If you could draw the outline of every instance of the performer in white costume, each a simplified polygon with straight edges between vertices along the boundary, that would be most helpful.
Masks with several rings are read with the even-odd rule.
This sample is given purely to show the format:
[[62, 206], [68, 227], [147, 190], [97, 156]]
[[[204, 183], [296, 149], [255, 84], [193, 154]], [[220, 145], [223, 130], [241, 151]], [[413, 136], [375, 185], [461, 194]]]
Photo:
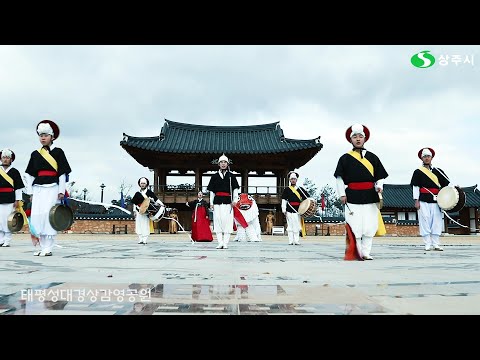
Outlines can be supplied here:
[[141, 189], [135, 193], [132, 199], [134, 215], [135, 219], [135, 230], [138, 236], [138, 244], [146, 245], [149, 237], [151, 228], [150, 223], [152, 221], [149, 216], [148, 206], [143, 207], [142, 204], [146, 204], [150, 202], [154, 202], [160, 206], [164, 206], [163, 202], [157, 198], [157, 196], [148, 188], [149, 184], [149, 179], [142, 177], [138, 180], [138, 184]]
[[377, 234], [384, 235], [384, 224], [378, 209], [379, 195], [383, 190], [383, 181], [388, 175], [379, 158], [371, 152], [364, 149], [364, 143], [369, 140], [370, 132], [366, 126], [359, 124], [354, 124], [346, 130], [345, 136], [347, 140], [354, 147], [351, 151], [342, 155], [339, 160], [334, 175], [337, 181], [337, 192], [342, 202], [346, 205], [345, 214], [345, 220], [355, 236], [356, 246], [360, 260], [373, 260], [371, 252], [373, 237]]
[[0, 247], [9, 247], [11, 242], [12, 234], [8, 227], [8, 218], [12, 211], [17, 208], [20, 200], [22, 200], [22, 188], [24, 188], [24, 184], [21, 178], [19, 171], [12, 166], [12, 164], [15, 159], [15, 155], [13, 151], [9, 149], [3, 149], [0, 153], [1, 164], [0, 169]]
[[207, 189], [210, 191], [210, 206], [214, 213], [214, 232], [216, 233], [218, 244], [217, 249], [227, 249], [230, 236], [233, 230], [234, 219], [233, 208], [236, 203], [234, 200], [238, 195], [240, 187], [235, 176], [227, 169], [230, 161], [224, 154], [218, 158], [219, 171], [211, 176]]
[[431, 163], [436, 152], [431, 148], [423, 148], [418, 152], [418, 156], [422, 161], [422, 166], [414, 171], [411, 181], [413, 196], [418, 215], [419, 226], [420, 234], [423, 239], [426, 251], [432, 250], [443, 251], [443, 249], [440, 245], [440, 237], [442, 229], [442, 213], [437, 201], [436, 196], [442, 187], [446, 186], [450, 183], [442, 169], [434, 168]]
[[298, 212], [299, 206], [302, 201], [307, 199], [310, 196], [306, 190], [302, 187], [297, 186], [297, 181], [299, 177], [298, 172], [291, 171], [288, 175], [290, 186], [285, 188], [282, 194], [282, 201], [281, 205], [282, 211], [287, 221], [287, 230], [289, 242], [289, 245], [299, 245], [300, 231], [305, 235], [305, 228], [303, 219]]
[[30, 227], [34, 229], [39, 237], [39, 243], [42, 250], [33, 252], [35, 256], [52, 256], [52, 250], [55, 244], [57, 232], [51, 225], [49, 215], [52, 207], [64, 200], [66, 193], [66, 186], [71, 169], [65, 154], [62, 149], [54, 145], [54, 140], [58, 139], [60, 134], [60, 130], [57, 124], [50, 120], [43, 120], [38, 123], [36, 130], [42, 148], [31, 153], [29, 162], [25, 171], [26, 175], [26, 193], [31, 195], [32, 206], [31, 211], [31, 220]]

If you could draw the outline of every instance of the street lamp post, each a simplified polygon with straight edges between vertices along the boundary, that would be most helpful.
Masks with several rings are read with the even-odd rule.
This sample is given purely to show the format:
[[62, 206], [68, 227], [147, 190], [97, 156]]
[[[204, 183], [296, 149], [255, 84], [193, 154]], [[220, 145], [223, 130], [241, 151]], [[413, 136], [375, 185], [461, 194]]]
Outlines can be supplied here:
[[103, 204], [103, 200], [104, 188], [106, 187], [103, 183], [100, 185], [101, 191], [101, 201]]
[[86, 199], [86, 192], [89, 191], [85, 188], [83, 189], [84, 195], [84, 202]]

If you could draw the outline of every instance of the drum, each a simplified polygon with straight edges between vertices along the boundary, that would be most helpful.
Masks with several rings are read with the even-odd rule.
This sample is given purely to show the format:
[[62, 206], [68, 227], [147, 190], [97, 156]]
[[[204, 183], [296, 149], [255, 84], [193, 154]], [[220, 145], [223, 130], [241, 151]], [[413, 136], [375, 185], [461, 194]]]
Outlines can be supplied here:
[[437, 202], [440, 208], [445, 211], [456, 212], [460, 211], [465, 205], [466, 200], [466, 196], [464, 191], [460, 187], [456, 186], [455, 187], [451, 186], [447, 186], [442, 188], [439, 192], [437, 196]]
[[150, 202], [147, 211], [149, 217], [152, 221], [157, 222], [161, 220], [165, 213], [165, 206], [159, 204], [154, 202]]
[[49, 215], [49, 220], [52, 227], [54, 229], [57, 231], [64, 231], [70, 228], [73, 224], [74, 217], [73, 212], [70, 207], [63, 203], [52, 206], [50, 210]]
[[298, 212], [302, 217], [307, 218], [314, 216], [316, 212], [317, 208], [316, 200], [312, 198], [307, 198], [300, 203], [299, 207]]
[[24, 218], [22, 214], [16, 210], [13, 210], [8, 217], [7, 222], [8, 229], [12, 232], [16, 232], [20, 231], [23, 227], [24, 223]]

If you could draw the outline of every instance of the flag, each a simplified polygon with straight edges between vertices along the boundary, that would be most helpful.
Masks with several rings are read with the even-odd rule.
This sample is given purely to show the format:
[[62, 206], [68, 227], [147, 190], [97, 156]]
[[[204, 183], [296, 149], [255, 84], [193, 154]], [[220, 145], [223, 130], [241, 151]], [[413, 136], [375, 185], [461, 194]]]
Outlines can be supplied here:
[[321, 199], [321, 208], [323, 212], [325, 208], [325, 199], [324, 194], [322, 194]]
[[121, 192], [120, 207], [125, 208], [125, 202], [123, 192], [122, 190]]

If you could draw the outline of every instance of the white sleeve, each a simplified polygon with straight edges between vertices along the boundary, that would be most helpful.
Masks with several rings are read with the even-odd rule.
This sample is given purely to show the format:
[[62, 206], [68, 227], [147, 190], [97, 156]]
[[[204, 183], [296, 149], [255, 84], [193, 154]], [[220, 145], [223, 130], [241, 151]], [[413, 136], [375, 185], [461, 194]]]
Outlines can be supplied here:
[[377, 181], [375, 185], [376, 187], [376, 190], [381, 189], [383, 192], [383, 187], [384, 179], [380, 179], [378, 180]]
[[213, 191], [210, 191], [209, 195], [210, 199], [210, 205], [213, 205], [213, 203], [215, 195]]
[[420, 189], [419, 186], [413, 186], [412, 190], [413, 194], [413, 198], [414, 200], [418, 200], [419, 198], [420, 193]]
[[337, 192], [340, 197], [345, 196], [346, 196], [345, 189], [345, 185], [342, 177], [338, 176], [337, 175], [336, 182]]
[[64, 194], [65, 194], [66, 186], [66, 176], [67, 175], [63, 174], [59, 176], [59, 188], [58, 192]]
[[29, 174], [25, 174], [26, 186], [25, 188], [26, 190], [26, 194], [28, 195], [32, 195], [33, 193], [32, 186], [33, 182], [35, 179], [35, 177], [34, 177]]
[[235, 200], [238, 199], [239, 189], [237, 188], [235, 189], [233, 189], [233, 201], [237, 201]]
[[281, 206], [283, 214], [284, 213], [286, 212], [287, 202], [285, 199], [282, 199]]
[[19, 189], [15, 190], [15, 200], [18, 201], [22, 200], [22, 189]]

